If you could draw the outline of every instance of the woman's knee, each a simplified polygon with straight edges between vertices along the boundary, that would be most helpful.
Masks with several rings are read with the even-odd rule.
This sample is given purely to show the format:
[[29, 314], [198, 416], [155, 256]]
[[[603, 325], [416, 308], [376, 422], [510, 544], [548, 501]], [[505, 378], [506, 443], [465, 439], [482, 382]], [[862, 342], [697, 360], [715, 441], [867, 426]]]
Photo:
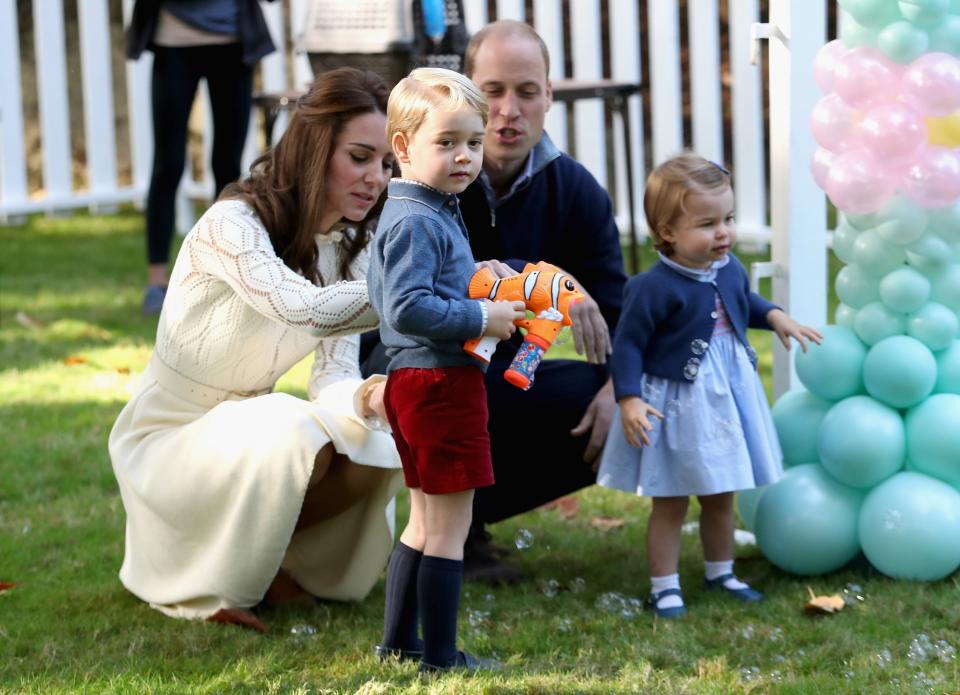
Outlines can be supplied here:
[[327, 444], [320, 449], [316, 455], [312, 472], [308, 484], [308, 489], [316, 485], [320, 480], [326, 476], [333, 462], [335, 452], [332, 444]]

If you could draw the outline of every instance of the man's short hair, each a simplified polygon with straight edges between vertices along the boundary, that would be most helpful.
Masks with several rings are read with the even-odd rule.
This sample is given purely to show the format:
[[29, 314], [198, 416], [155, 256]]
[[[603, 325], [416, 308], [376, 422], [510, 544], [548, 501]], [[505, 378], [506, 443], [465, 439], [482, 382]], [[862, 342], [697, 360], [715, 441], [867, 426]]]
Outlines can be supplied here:
[[474, 34], [468, 44], [465, 55], [464, 73], [472, 78], [475, 68], [475, 60], [476, 54], [484, 41], [489, 38], [500, 38], [517, 36], [527, 38], [534, 41], [539, 45], [545, 65], [545, 78], [549, 79], [550, 65], [549, 53], [546, 44], [537, 32], [527, 23], [514, 20], [499, 20], [488, 24]]
[[475, 110], [480, 116], [485, 127], [488, 119], [489, 109], [485, 98], [476, 85], [465, 75], [443, 68], [419, 68], [414, 70], [394, 87], [390, 94], [387, 106], [387, 137], [390, 142], [396, 133], [412, 136], [422, 124], [430, 110], [455, 111], [465, 107]]

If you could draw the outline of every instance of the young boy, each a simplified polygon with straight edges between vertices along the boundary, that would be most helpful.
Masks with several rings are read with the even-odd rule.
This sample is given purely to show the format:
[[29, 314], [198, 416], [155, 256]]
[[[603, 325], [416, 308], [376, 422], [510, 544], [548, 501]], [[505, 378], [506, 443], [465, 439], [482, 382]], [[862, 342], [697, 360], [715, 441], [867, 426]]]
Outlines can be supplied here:
[[[523, 303], [468, 299], [467, 290], [475, 266], [457, 197], [480, 173], [488, 107], [478, 88], [465, 76], [443, 69], [416, 69], [393, 89], [388, 102], [387, 135], [400, 166], [402, 178], [392, 180], [374, 240], [368, 279], [371, 302], [381, 319], [381, 339], [390, 358], [384, 402], [411, 496], [411, 516], [388, 565], [383, 642], [376, 649], [381, 658], [420, 659], [420, 671], [473, 670], [496, 667], [493, 662], [468, 655], [456, 648], [456, 626], [463, 567], [463, 546], [471, 522], [473, 489], [494, 483], [487, 427], [488, 416], [483, 375], [486, 366], [462, 351], [463, 340], [486, 335], [507, 339], [515, 330], [514, 321], [524, 317]], [[416, 633], [418, 615], [423, 635], [422, 644]]]

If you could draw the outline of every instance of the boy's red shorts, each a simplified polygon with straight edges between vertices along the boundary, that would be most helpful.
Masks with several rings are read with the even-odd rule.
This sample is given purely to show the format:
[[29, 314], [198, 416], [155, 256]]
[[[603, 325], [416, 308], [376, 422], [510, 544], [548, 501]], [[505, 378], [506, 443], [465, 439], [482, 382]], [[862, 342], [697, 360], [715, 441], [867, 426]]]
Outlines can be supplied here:
[[488, 413], [483, 371], [476, 367], [461, 366], [434, 369], [406, 368], [394, 370], [388, 376], [384, 397], [387, 415], [402, 463], [406, 485], [410, 488], [421, 488], [425, 494], [449, 494], [492, 485], [494, 481], [488, 429]]

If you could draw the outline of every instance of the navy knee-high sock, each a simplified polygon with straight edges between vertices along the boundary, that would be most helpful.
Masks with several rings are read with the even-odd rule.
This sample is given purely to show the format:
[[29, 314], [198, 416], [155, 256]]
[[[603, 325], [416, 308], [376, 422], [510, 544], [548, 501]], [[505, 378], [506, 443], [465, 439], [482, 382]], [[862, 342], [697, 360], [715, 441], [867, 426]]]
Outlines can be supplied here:
[[417, 585], [422, 553], [399, 541], [390, 557], [387, 574], [385, 592], [384, 632], [382, 646], [393, 649], [420, 650], [420, 641], [417, 634], [418, 618]]
[[418, 577], [417, 588], [421, 624], [423, 635], [423, 661], [431, 665], [443, 667], [455, 664], [459, 653], [456, 646], [457, 626], [457, 619], [463, 571], [463, 561], [424, 555], [421, 561]]

